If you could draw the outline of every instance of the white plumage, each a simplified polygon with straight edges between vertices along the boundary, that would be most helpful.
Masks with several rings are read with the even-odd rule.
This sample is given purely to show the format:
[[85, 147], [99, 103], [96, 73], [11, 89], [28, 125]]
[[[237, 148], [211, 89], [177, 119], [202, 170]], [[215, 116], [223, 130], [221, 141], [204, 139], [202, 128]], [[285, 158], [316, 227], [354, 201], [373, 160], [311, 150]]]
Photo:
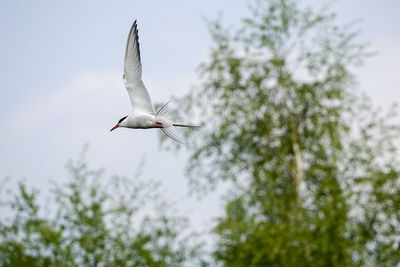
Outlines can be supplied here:
[[138, 129], [160, 128], [164, 133], [172, 139], [180, 143], [183, 143], [179, 137], [175, 128], [175, 126], [182, 127], [196, 127], [198, 126], [173, 123], [165, 116], [167, 112], [167, 103], [161, 107], [159, 111], [155, 113], [150, 96], [142, 80], [142, 67], [140, 54], [137, 24], [136, 19], [130, 30], [127, 41], [124, 62], [124, 73], [123, 78], [132, 106], [132, 113], [128, 116], [121, 118], [117, 124], [111, 130], [111, 131], [119, 127]]

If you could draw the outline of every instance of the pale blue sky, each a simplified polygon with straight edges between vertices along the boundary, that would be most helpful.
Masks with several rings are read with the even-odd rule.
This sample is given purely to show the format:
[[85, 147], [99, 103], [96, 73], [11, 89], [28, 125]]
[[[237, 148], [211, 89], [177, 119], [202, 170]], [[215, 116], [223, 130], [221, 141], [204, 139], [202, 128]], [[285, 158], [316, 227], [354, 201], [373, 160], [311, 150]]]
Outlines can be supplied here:
[[[10, 176], [14, 179], [26, 178], [28, 183], [44, 190], [48, 189], [48, 179], [63, 180], [66, 176], [63, 166], [69, 158], [76, 158], [85, 142], [91, 143], [87, 159], [95, 167], [105, 166], [110, 174], [132, 175], [143, 156], [146, 160], [143, 176], [164, 181], [166, 190], [179, 197], [185, 197], [187, 190], [186, 181], [183, 176], [185, 153], [176, 154], [160, 151], [156, 131], [134, 131], [124, 129], [108, 133], [118, 119], [130, 112], [130, 104], [121, 79], [124, 48], [127, 34], [134, 19], [138, 20], [143, 66], [143, 78], [154, 102], [165, 102], [172, 95], [180, 96], [198, 81], [195, 70], [199, 63], [207, 57], [210, 41], [204, 17], [213, 18], [221, 10], [228, 24], [236, 23], [237, 19], [247, 13], [244, 0], [196, 1], [173, 0], [165, 1], [3, 1], [0, 10], [0, 59], [0, 79], [1, 83], [0, 98], [0, 178]], [[400, 2], [396, 0], [376, 1], [354, 0], [339, 0], [332, 6], [339, 14], [338, 22], [343, 23], [361, 17], [362, 40], [369, 41], [373, 49], [379, 53], [356, 72], [359, 78], [360, 86], [372, 96], [376, 104], [385, 107], [400, 99], [400, 83], [398, 77], [400, 66]], [[199, 225], [218, 213], [218, 204], [214, 195], [200, 202], [189, 198], [181, 208]], [[322, 1], [309, 0], [304, 3], [318, 4]]]

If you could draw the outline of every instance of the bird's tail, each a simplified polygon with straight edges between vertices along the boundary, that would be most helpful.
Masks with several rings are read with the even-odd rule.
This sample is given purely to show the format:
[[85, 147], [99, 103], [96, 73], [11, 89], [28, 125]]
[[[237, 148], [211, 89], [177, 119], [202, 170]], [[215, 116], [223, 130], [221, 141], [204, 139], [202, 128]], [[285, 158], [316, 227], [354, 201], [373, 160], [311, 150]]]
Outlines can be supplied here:
[[164, 133], [165, 134], [172, 139], [177, 142], [181, 144], [185, 144], [184, 143], [179, 136], [179, 134], [177, 132], [175, 127], [171, 125], [171, 126], [160, 128]]
[[[195, 127], [199, 127], [201, 126], [184, 124], [176, 123], [172, 123], [168, 125], [163, 125], [162, 129], [161, 127], [160, 129], [169, 137], [175, 141], [179, 143], [184, 144], [178, 134], [175, 127], [186, 127], [190, 128]], [[156, 116], [167, 116], [168, 110], [168, 105], [169, 101], [163, 105], [156, 113]]]
[[198, 125], [191, 125], [183, 124], [173, 123], [173, 126], [180, 127], [186, 127], [190, 128], [197, 127], [201, 127]]

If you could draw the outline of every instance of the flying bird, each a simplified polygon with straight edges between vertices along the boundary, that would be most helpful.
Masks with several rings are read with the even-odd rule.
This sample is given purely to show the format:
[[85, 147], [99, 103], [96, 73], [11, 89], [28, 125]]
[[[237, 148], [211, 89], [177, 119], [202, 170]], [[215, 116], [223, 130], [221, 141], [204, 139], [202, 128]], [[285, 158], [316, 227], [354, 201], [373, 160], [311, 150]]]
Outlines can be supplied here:
[[124, 69], [123, 80], [132, 105], [132, 112], [130, 115], [122, 117], [114, 127], [109, 131], [112, 131], [120, 127], [136, 129], [144, 129], [159, 128], [169, 137], [177, 142], [183, 144], [178, 135], [175, 127], [199, 127], [194, 125], [181, 124], [171, 122], [166, 115], [168, 102], [165, 104], [155, 113], [150, 96], [142, 80], [142, 67], [139, 46], [139, 41], [137, 25], [137, 21], [135, 20], [130, 30], [127, 41], [124, 62]]

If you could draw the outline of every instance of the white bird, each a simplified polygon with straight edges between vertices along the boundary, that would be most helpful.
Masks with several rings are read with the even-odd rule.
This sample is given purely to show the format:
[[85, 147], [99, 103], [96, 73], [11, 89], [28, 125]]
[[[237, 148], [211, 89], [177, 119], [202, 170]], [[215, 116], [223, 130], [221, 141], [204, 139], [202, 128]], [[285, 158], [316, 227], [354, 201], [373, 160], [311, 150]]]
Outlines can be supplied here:
[[169, 120], [166, 116], [168, 102], [165, 104], [155, 113], [149, 94], [142, 80], [142, 69], [139, 46], [139, 39], [136, 19], [130, 30], [127, 41], [125, 54], [123, 79], [132, 105], [132, 113], [128, 116], [121, 118], [115, 126], [109, 131], [112, 131], [117, 128], [122, 127], [137, 129], [142, 129], [159, 128], [168, 136], [172, 139], [180, 143], [183, 143], [178, 136], [175, 126], [180, 127], [198, 127], [198, 126], [174, 123]]

